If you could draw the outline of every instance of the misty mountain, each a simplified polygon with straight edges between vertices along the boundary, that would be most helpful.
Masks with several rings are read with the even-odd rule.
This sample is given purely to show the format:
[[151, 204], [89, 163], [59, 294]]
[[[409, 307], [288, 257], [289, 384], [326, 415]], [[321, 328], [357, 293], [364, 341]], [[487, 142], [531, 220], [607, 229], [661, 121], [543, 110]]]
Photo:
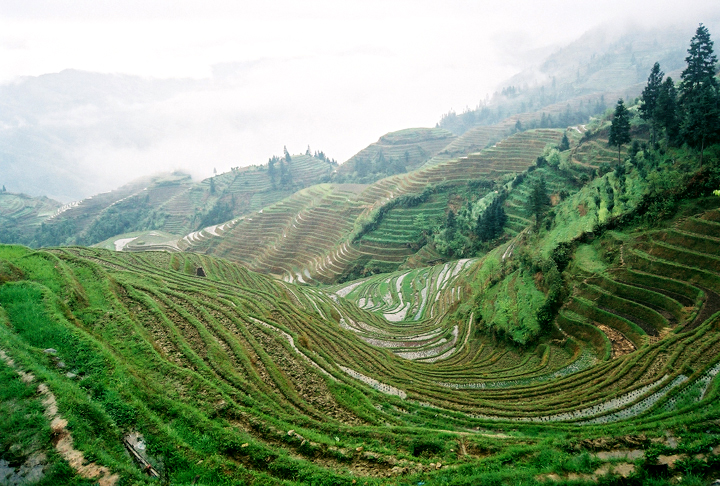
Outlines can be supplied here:
[[[490, 125], [514, 114], [542, 110], [547, 107], [582, 97], [599, 100], [602, 94], [626, 97], [639, 95], [655, 62], [659, 62], [662, 70], [677, 81], [687, 53], [687, 42], [696, 27], [692, 25], [647, 29], [624, 23], [620, 25], [605, 25], [591, 30], [570, 44], [550, 54], [506, 81], [492, 97], [474, 109], [457, 114], [452, 111], [441, 118], [439, 126], [460, 135], [476, 125]], [[602, 109], [614, 101], [608, 98], [595, 105]], [[587, 108], [582, 113], [586, 117], [593, 109]], [[711, 30], [718, 31], [717, 26], [710, 25]], [[563, 125], [576, 122], [568, 120]]]
[[[13, 192], [47, 196], [62, 202], [75, 201], [96, 193], [108, 191], [141, 176], [181, 169], [199, 178], [209, 177], [214, 166], [226, 171], [231, 167], [262, 163], [271, 153], [264, 153], [268, 134], [305, 138], [302, 120], [307, 114], [293, 113], [291, 118], [279, 120], [282, 115], [281, 101], [270, 107], [253, 104], [254, 94], [246, 90], [245, 80], [249, 77], [273, 79], [284, 74], [281, 63], [259, 62], [216, 65], [210, 78], [200, 79], [153, 79], [127, 75], [93, 73], [74, 70], [25, 78], [0, 86], [0, 182]], [[668, 75], [681, 67], [693, 27], [657, 30], [605, 26], [589, 32], [573, 43], [543, 58], [534, 66], [509, 79], [487, 103], [461, 114], [449, 113], [440, 121], [439, 126], [460, 135], [474, 126], [496, 123], [516, 113], [539, 112], [546, 106], [555, 105], [555, 123], [560, 122], [556, 112], [565, 110], [565, 101], [597, 93], [597, 99], [586, 99], [583, 106], [572, 106], [586, 116], [604, 107], [599, 96], [602, 92], [636, 97], [656, 59]], [[273, 97], [274, 84], [262, 96]], [[352, 113], [337, 115], [347, 120]]]
[[80, 199], [88, 195], [115, 187], [129, 177], [117, 178], [117, 170], [110, 173], [102, 169], [101, 163], [107, 161], [85, 155], [88, 147], [104, 145], [121, 149], [126, 148], [149, 147], [163, 129], [162, 125], [154, 123], [151, 113], [158, 104], [168, 100], [179, 93], [198, 88], [201, 83], [190, 80], [158, 80], [126, 75], [92, 73], [74, 70], [66, 70], [59, 73], [23, 78], [13, 83], [0, 86], [0, 171], [2, 182], [9, 190], [35, 195], [45, 195], [64, 202]]

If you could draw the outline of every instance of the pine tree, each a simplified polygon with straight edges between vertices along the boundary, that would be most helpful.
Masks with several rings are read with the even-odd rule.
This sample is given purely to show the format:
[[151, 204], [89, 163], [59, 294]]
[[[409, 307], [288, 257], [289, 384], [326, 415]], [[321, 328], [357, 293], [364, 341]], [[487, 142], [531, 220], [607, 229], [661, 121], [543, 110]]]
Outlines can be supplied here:
[[275, 170], [276, 157], [274, 156], [268, 160], [268, 174], [270, 178], [272, 187], [275, 188], [276, 182], [276, 168]]
[[683, 118], [681, 124], [681, 133], [684, 141], [692, 147], [700, 150], [700, 163], [702, 164], [704, 147], [720, 138], [720, 117], [718, 81], [715, 77], [715, 71], [717, 59], [713, 52], [713, 42], [706, 27], [700, 24], [695, 35], [691, 40], [690, 47], [686, 58], [687, 68], [682, 72], [680, 88], [680, 103], [683, 109]]
[[657, 104], [662, 87], [662, 81], [664, 74], [660, 69], [660, 65], [656, 62], [653, 67], [649, 76], [648, 82], [641, 95], [641, 104], [639, 108], [641, 119], [651, 122], [652, 132], [652, 142], [655, 143], [656, 139], [656, 129], [658, 125], [656, 115]]
[[569, 150], [570, 147], [569, 142], [567, 135], [567, 133], [564, 133], [560, 144], [558, 147], [559, 151], [564, 151]]
[[677, 101], [677, 93], [672, 78], [668, 77], [661, 86], [656, 105], [655, 112], [655, 117], [659, 127], [664, 128], [666, 140], [668, 144], [676, 144], [679, 133], [679, 127]]
[[551, 202], [547, 192], [546, 183], [544, 177], [541, 177], [534, 182], [532, 186], [529, 200], [531, 212], [534, 214], [535, 218], [536, 227], [539, 227], [546, 209], [550, 206]]
[[618, 164], [620, 164], [620, 153], [622, 145], [630, 142], [630, 127], [628, 110], [625, 108], [623, 100], [619, 99], [615, 110], [610, 130], [609, 141], [609, 146], [618, 146]]
[[717, 58], [713, 52], [713, 42], [710, 38], [709, 30], [701, 23], [696, 31], [695, 35], [691, 40], [690, 46], [688, 50], [688, 56], [684, 59], [687, 63], [687, 68], [681, 73], [680, 98], [681, 103], [684, 104], [690, 99], [694, 97], [696, 92], [704, 86], [708, 84], [717, 89], [717, 81], [715, 78], [715, 69], [717, 62]]
[[720, 110], [718, 106], [718, 96], [715, 90], [708, 87], [701, 87], [695, 94], [692, 100], [686, 103], [685, 108], [685, 116], [682, 125], [682, 131], [684, 140], [692, 147], [700, 150], [700, 163], [702, 166], [703, 160], [704, 148], [708, 145], [717, 141], [720, 139]]
[[285, 164], [285, 160], [284, 158], [280, 158], [279, 162], [280, 164], [279, 168], [280, 178], [280, 186], [282, 187], [286, 186], [287, 182], [287, 169]]

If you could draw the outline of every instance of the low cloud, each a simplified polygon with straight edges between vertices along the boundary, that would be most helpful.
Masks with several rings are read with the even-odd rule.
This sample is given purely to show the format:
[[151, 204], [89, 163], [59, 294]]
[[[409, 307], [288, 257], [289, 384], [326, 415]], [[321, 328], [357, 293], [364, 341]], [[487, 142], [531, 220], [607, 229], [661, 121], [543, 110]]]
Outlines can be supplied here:
[[[261, 164], [286, 146], [291, 153], [304, 152], [308, 145], [342, 162], [388, 131], [417, 126], [434, 126], [444, 112], [474, 107], [500, 84], [598, 23], [633, 18], [645, 24], [661, 23], [678, 16], [691, 27], [713, 8], [714, 2], [700, 2], [690, 7], [668, 2], [654, 3], [650, 14], [630, 2], [611, 1], [582, 5], [568, 1], [534, 2], [511, 1], [488, 9], [486, 2], [447, 1], [354, 2], [258, 3], [216, 1], [201, 9], [196, 2], [109, 2], [90, 0], [59, 7], [49, 1], [46, 9], [30, 8], [26, 2], [7, 1], [0, 17], [0, 56], [7, 60], [2, 76], [11, 81], [0, 87], [0, 174], [20, 174], [7, 189], [50, 195], [46, 186], [9, 165], [37, 163], [44, 170], [74, 175], [74, 182], [53, 194], [62, 199], [72, 199], [111, 189], [133, 178], [159, 171], [185, 170], [200, 178], [238, 166]], [[37, 76], [67, 68], [84, 70]]]

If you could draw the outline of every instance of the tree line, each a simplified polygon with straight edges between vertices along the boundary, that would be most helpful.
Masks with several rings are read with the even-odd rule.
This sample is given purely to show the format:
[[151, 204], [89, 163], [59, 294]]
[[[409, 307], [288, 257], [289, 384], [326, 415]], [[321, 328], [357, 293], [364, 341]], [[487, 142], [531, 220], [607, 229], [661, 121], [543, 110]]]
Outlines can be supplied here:
[[[649, 123], [652, 135], [651, 142], [656, 145], [660, 135], [668, 146], [680, 146], [685, 144], [691, 148], [699, 151], [701, 166], [705, 148], [712, 144], [720, 142], [720, 91], [717, 76], [717, 58], [713, 51], [713, 44], [708, 29], [701, 23], [691, 41], [686, 59], [687, 67], [681, 72], [681, 79], [678, 85], [669, 76], [665, 79], [658, 62], [654, 64], [640, 98], [639, 112], [642, 119]], [[628, 111], [621, 98], [616, 106], [610, 131], [609, 145], [618, 147], [618, 164], [620, 161], [620, 148], [630, 142], [630, 124]]]

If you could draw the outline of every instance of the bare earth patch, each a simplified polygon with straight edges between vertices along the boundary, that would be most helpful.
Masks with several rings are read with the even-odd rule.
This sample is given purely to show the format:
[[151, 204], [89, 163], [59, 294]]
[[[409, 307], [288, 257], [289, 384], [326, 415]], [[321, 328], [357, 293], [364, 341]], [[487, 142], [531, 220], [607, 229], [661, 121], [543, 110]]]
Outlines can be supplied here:
[[[83, 453], [73, 447], [73, 439], [67, 428], [67, 421], [59, 415], [55, 396], [45, 384], [40, 384], [37, 391], [43, 396], [42, 403], [45, 408], [45, 416], [50, 421], [50, 425], [53, 436], [53, 444], [58, 452], [81, 477], [88, 479], [98, 479], [98, 486], [113, 486], [119, 481], [119, 476], [113, 473], [106, 467], [91, 463], [85, 464]], [[0, 349], [0, 357], [19, 374], [24, 382], [30, 383], [36, 379], [32, 374], [18, 370], [14, 362], [4, 351]]]
[[606, 334], [612, 345], [612, 359], [631, 353], [636, 349], [635, 345], [620, 332], [602, 324], [596, 323], [596, 326]]

